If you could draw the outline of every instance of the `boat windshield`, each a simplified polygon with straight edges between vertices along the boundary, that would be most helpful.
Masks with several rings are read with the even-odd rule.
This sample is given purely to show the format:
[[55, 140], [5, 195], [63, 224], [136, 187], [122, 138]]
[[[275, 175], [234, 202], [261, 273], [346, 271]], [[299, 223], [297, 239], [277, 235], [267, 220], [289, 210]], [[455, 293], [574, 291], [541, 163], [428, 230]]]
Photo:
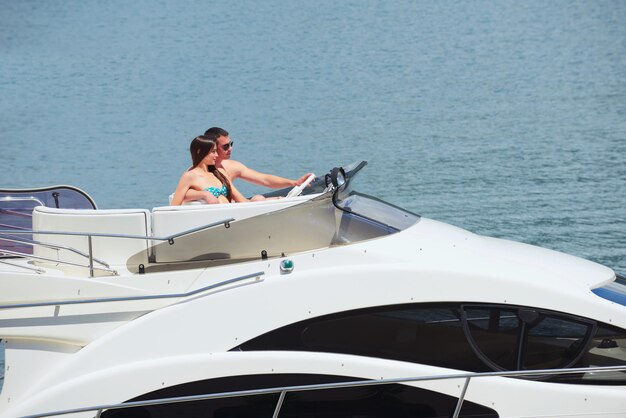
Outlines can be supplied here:
[[345, 186], [340, 188], [336, 194], [334, 202], [336, 206], [340, 209], [388, 226], [397, 230], [402, 230], [414, 224], [419, 217], [418, 215], [396, 206], [375, 197], [358, 192], [354, 190], [353, 183], [358, 172], [365, 167], [366, 162], [363, 162], [350, 164], [344, 168], [346, 181]]
[[[32, 211], [37, 206], [45, 206], [57, 208], [86, 209], [96, 209], [96, 205], [92, 198], [85, 192], [73, 186], [52, 186], [52, 187], [33, 189], [0, 189], [0, 230], [9, 231], [23, 231], [32, 229]], [[32, 254], [32, 246], [21, 241], [33, 239], [31, 235], [22, 235], [16, 236], [5, 234], [0, 234], [0, 258], [7, 255], [1, 251], [6, 250], [27, 254]]]
[[[156, 244], [152, 248], [152, 264], [188, 261], [212, 261], [220, 263], [286, 256], [290, 254], [341, 245], [347, 245], [365, 240], [373, 239], [396, 233], [418, 222], [419, 216], [375, 198], [353, 191], [351, 187], [352, 180], [365, 163], [355, 166], [349, 166], [345, 181], [340, 185], [298, 205], [262, 214], [254, 217], [230, 222], [226, 228], [219, 227], [198, 231], [176, 239], [173, 244], [166, 242]], [[129, 269], [138, 262], [132, 258], [127, 261]]]

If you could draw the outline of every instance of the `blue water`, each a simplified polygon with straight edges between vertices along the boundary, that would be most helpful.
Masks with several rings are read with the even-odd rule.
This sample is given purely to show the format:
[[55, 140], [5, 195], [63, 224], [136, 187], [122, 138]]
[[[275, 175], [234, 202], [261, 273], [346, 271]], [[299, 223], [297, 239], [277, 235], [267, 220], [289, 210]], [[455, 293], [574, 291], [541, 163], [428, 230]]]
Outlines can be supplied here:
[[[334, 165], [365, 159], [370, 167], [362, 176], [361, 189], [418, 213], [481, 233], [540, 245], [598, 261], [626, 274], [626, 1], [502, 1], [498, 2], [364, 1], [209, 1], [117, 1], [99, 2], [23, 1], [2, 3], [0, 14], [0, 186], [12, 188], [70, 183], [89, 191], [101, 208], [163, 206], [189, 162], [188, 143], [195, 136], [214, 124], [228, 129], [235, 142], [234, 156], [254, 168], [294, 178], [310, 170], [322, 174]], [[262, 191], [256, 187], [238, 184], [245, 193]]]

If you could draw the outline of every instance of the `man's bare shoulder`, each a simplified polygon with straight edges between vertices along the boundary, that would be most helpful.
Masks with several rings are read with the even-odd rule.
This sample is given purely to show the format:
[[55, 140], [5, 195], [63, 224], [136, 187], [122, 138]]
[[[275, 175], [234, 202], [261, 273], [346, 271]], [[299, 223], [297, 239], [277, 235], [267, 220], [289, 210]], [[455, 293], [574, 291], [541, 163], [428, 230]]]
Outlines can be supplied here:
[[230, 176], [232, 178], [240, 177], [242, 173], [247, 167], [242, 163], [235, 160], [230, 159], [226, 160], [223, 160], [221, 164], [222, 166], [227, 172]]

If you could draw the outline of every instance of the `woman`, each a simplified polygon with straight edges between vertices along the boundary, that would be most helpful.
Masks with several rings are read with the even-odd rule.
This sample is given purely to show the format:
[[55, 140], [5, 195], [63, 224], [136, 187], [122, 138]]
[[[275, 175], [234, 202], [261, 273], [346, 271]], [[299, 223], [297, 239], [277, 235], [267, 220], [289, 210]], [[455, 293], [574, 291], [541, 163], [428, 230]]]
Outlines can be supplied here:
[[185, 196], [189, 190], [199, 191], [191, 194], [193, 194], [193, 199], [198, 199], [198, 192], [202, 192], [201, 195], [206, 202], [210, 204], [218, 203], [241, 202], [249, 201], [231, 184], [226, 174], [215, 167], [216, 160], [218, 156], [217, 149], [217, 144], [215, 139], [202, 135], [195, 138], [190, 145], [190, 151], [193, 164], [191, 168], [182, 175], [171, 202], [171, 205], [181, 205], [185, 200]]

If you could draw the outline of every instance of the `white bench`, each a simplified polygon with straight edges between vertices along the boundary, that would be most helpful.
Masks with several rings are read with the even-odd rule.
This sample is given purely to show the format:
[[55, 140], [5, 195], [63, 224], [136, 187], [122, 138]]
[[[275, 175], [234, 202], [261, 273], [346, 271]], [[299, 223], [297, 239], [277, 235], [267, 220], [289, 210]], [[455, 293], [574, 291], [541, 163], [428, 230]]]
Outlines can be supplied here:
[[[33, 210], [33, 230], [68, 232], [84, 232], [146, 236], [151, 236], [151, 216], [149, 211], [144, 209], [113, 209], [99, 210], [77, 209], [61, 209], [39, 206]], [[113, 268], [117, 266], [127, 266], [129, 259], [133, 257], [132, 267], [148, 262], [150, 240], [140, 239], [100, 237], [92, 237], [92, 244], [93, 256], [107, 263]], [[45, 243], [73, 248], [88, 254], [88, 237], [75, 235], [64, 235], [34, 234], [33, 239]], [[35, 244], [33, 254], [58, 260], [82, 264], [88, 264], [88, 259], [70, 251], [53, 249]]]

